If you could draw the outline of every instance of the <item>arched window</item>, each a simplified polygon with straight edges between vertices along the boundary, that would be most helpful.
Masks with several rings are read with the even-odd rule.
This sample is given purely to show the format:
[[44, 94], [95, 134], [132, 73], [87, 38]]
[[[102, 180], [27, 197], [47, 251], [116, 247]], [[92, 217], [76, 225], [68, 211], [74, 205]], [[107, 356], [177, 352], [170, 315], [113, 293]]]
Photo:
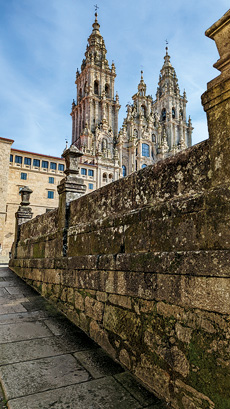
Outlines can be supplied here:
[[162, 114], [161, 115], [162, 121], [165, 121], [166, 119], [166, 110], [164, 107], [162, 110]]
[[126, 168], [126, 166], [124, 165], [122, 165], [122, 173], [123, 177], [125, 177], [127, 173]]
[[103, 182], [106, 183], [107, 183], [107, 174], [105, 173], [103, 173]]
[[145, 118], [146, 118], [146, 109], [145, 105], [141, 105], [141, 110]]
[[97, 79], [94, 83], [94, 94], [98, 95], [99, 93], [99, 85]]
[[109, 181], [112, 182], [113, 180], [113, 175], [111, 174], [109, 174]]
[[142, 156], [148, 157], [150, 156], [150, 152], [149, 145], [144, 143], [142, 145]]
[[142, 167], [143, 168], [147, 167], [147, 165], [145, 164], [143, 164]]
[[106, 84], [105, 87], [105, 93], [106, 97], [109, 97], [109, 93], [110, 89], [108, 84]]
[[184, 110], [180, 109], [180, 118], [183, 119], [183, 111]]
[[176, 115], [175, 114], [175, 108], [173, 106], [172, 111], [172, 117], [174, 120]]

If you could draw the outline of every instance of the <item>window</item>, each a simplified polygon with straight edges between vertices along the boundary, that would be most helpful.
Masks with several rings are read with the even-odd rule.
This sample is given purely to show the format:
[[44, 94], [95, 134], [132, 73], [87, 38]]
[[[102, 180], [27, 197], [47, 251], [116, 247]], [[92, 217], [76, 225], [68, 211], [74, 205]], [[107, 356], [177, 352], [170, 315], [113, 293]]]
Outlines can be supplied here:
[[14, 155], [10, 154], [10, 162], [13, 162], [13, 156]]
[[152, 142], [156, 142], [156, 138], [155, 134], [152, 134]]
[[62, 164], [58, 164], [58, 170], [60, 171], [64, 171], [64, 165]]
[[25, 157], [24, 160], [24, 164], [27, 165], [31, 165], [31, 158]]
[[53, 162], [51, 162], [50, 165], [50, 169], [56, 170], [57, 166], [57, 164]]
[[87, 169], [83, 168], [81, 168], [81, 175], [87, 175]]
[[48, 191], [48, 195], [46, 196], [50, 199], [53, 199], [54, 197], [54, 191]]
[[166, 110], [167, 109], [163, 108], [161, 117], [162, 121], [165, 121], [166, 119]]
[[107, 183], [107, 175], [105, 172], [103, 175], [103, 182], [106, 183]]
[[99, 86], [98, 81], [95, 81], [94, 84], [94, 94], [98, 95], [99, 93]]
[[48, 161], [44, 161], [43, 159], [42, 164], [42, 168], [44, 168], [48, 169]]
[[142, 167], [143, 168], [147, 167], [147, 165], [145, 164], [143, 164]]
[[125, 177], [127, 173], [126, 168], [126, 167], [124, 164], [122, 167], [122, 173], [123, 177]]
[[21, 179], [23, 180], [27, 180], [27, 173], [21, 173]]
[[34, 159], [33, 162], [33, 166], [38, 167], [40, 167], [40, 160], [36, 159]]
[[181, 108], [180, 113], [180, 118], [183, 119], [183, 110]]
[[91, 183], [89, 183], [88, 186], [91, 191], [93, 188], [93, 184]]
[[146, 109], [145, 105], [142, 105], [141, 107], [141, 111], [144, 117], [146, 117]]
[[105, 86], [105, 93], [106, 97], [109, 97], [109, 86], [107, 83]]
[[142, 145], [142, 156], [149, 157], [150, 155], [149, 145], [144, 143]]
[[54, 177], [49, 177], [49, 182], [50, 184], [54, 184]]
[[17, 156], [16, 154], [15, 159], [15, 163], [23, 164], [22, 163], [22, 156]]
[[94, 176], [94, 171], [90, 169], [88, 171], [88, 175], [90, 176]]
[[175, 108], [173, 106], [172, 111], [172, 117], [174, 120], [176, 115], [175, 114]]

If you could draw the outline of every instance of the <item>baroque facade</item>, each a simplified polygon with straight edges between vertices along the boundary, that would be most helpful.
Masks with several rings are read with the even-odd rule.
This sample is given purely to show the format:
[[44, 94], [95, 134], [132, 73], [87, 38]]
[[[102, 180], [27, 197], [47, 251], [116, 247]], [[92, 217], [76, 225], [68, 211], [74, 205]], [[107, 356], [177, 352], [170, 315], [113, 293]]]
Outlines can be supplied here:
[[132, 97], [134, 103], [127, 105], [127, 115], [119, 132], [118, 129], [119, 97], [114, 95], [114, 83], [116, 75], [114, 62], [109, 68], [104, 40], [99, 30], [100, 26], [97, 19], [97, 13], [95, 13], [95, 20], [93, 24], [93, 31], [89, 37], [84, 59], [81, 66], [81, 72], [76, 72], [77, 98], [72, 105], [72, 143], [84, 152], [83, 162], [95, 164], [98, 169], [96, 188], [156, 162], [191, 146], [192, 126], [190, 117], [186, 121], [186, 106], [187, 102], [185, 90], [181, 97], [176, 73], [170, 61], [167, 46], [162, 69], [161, 69], [155, 102], [150, 95], [146, 95], [146, 86], [142, 71], [137, 93]]
[[[96, 12], [92, 32], [89, 37], [84, 59], [81, 66], [81, 71], [76, 73], [77, 99], [72, 104], [72, 143], [83, 152], [79, 165], [80, 176], [84, 180], [86, 187], [86, 194], [131, 173], [166, 157], [174, 154], [191, 145], [192, 124], [190, 118], [186, 123], [186, 107], [187, 101], [185, 92], [181, 96], [175, 71], [171, 64], [167, 47], [163, 66], [161, 71], [155, 100], [147, 94], [142, 72], [137, 92], [132, 98], [134, 103], [127, 105], [127, 115], [119, 132], [118, 125], [118, 116], [120, 107], [118, 94], [114, 94], [114, 84], [116, 76], [116, 70], [113, 61], [110, 67], [106, 55], [106, 49], [104, 40], [100, 32]], [[21, 201], [19, 193], [21, 187], [27, 185], [35, 192], [31, 196], [31, 207], [34, 216], [56, 208], [58, 204], [58, 197], [57, 188], [64, 175], [64, 159], [15, 149], [10, 146], [14, 141], [10, 139], [0, 138], [0, 171], [2, 183], [0, 187], [1, 192], [0, 209], [0, 260], [7, 258], [13, 241], [15, 225], [15, 214]]]

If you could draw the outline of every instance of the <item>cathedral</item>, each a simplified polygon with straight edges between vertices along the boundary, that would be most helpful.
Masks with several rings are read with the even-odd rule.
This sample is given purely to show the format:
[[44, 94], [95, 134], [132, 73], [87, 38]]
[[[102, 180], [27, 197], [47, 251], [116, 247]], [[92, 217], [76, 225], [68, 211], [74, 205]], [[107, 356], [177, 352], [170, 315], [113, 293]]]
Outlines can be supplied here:
[[[167, 46], [163, 64], [160, 74], [155, 101], [151, 96], [146, 94], [146, 85], [143, 78], [143, 71], [136, 92], [132, 97], [133, 103], [127, 106], [127, 115], [120, 130], [118, 128], [118, 116], [120, 107], [118, 94], [114, 95], [114, 85], [116, 74], [114, 62], [110, 68], [106, 55], [106, 49], [104, 40], [101, 34], [96, 12], [92, 32], [88, 39], [85, 55], [81, 65], [81, 70], [76, 72], [77, 99], [72, 104], [72, 144], [76, 145], [84, 154], [81, 162], [96, 167], [95, 189], [156, 162], [191, 146], [192, 126], [191, 119], [186, 120], [186, 106], [187, 102], [185, 90], [181, 96], [175, 70], [171, 64]], [[87, 169], [81, 174], [87, 178]]]
[[[114, 95], [114, 85], [116, 74], [114, 62], [110, 67], [106, 55], [106, 47], [100, 29], [96, 12], [92, 32], [88, 39], [87, 47], [80, 71], [77, 70], [76, 76], [77, 98], [72, 104], [72, 144], [81, 150], [84, 155], [80, 158], [79, 169], [80, 176], [84, 181], [86, 188], [86, 194], [109, 183], [176, 153], [181, 150], [191, 146], [192, 125], [190, 119], [186, 123], [186, 106], [187, 102], [185, 91], [181, 97], [175, 70], [171, 64], [167, 47], [163, 66], [161, 70], [155, 100], [147, 94], [142, 72], [137, 91], [132, 97], [133, 103], [127, 106], [127, 115], [120, 130], [118, 126], [118, 116], [120, 107], [118, 94]], [[31, 196], [31, 206], [34, 217], [45, 212], [52, 210], [58, 206], [58, 195], [57, 188], [64, 176], [65, 163], [63, 158], [58, 158], [12, 148], [13, 140], [5, 138], [0, 138], [0, 174], [2, 182], [0, 200], [0, 260], [8, 260], [10, 250], [14, 235], [15, 225], [15, 213], [18, 209], [20, 201], [20, 189], [27, 184], [34, 192]]]

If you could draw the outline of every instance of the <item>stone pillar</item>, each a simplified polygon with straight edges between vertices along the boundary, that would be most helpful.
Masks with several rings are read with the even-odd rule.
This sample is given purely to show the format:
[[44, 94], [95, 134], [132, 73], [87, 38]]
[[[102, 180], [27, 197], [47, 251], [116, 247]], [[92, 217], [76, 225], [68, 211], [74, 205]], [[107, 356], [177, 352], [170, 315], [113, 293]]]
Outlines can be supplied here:
[[61, 180], [60, 184], [57, 188], [59, 196], [59, 220], [62, 226], [59, 227], [65, 227], [66, 209], [71, 201], [76, 199], [85, 194], [86, 190], [86, 186], [83, 179], [79, 177], [79, 169], [78, 165], [79, 163], [79, 159], [83, 154], [75, 145], [71, 145], [70, 148], [64, 150], [62, 156], [65, 160], [66, 166], [64, 173], [66, 174], [65, 178]]
[[66, 165], [66, 169], [64, 172], [67, 176], [61, 180], [60, 184], [57, 188], [59, 196], [59, 213], [58, 217], [59, 223], [59, 227], [62, 231], [63, 237], [63, 248], [62, 255], [67, 256], [68, 245], [68, 241], [67, 234], [68, 236], [69, 218], [69, 206], [70, 202], [80, 197], [84, 194], [86, 190], [86, 186], [83, 179], [79, 177], [79, 159], [83, 154], [75, 145], [71, 145], [70, 148], [65, 149], [62, 155], [64, 157]]
[[207, 115], [210, 144], [210, 154], [213, 186], [225, 183], [230, 182], [230, 162], [229, 158], [230, 150], [230, 9], [228, 12], [208, 29], [205, 34], [207, 36], [215, 41], [220, 57], [220, 58], [213, 66], [222, 72], [220, 75], [207, 84], [207, 90], [202, 96], [202, 104]]
[[21, 198], [21, 202], [17, 212], [15, 214], [16, 219], [15, 228], [15, 237], [12, 249], [12, 256], [13, 258], [17, 258], [17, 249], [18, 243], [20, 239], [21, 225], [26, 222], [32, 219], [33, 215], [32, 210], [29, 206], [30, 202], [30, 196], [33, 191], [27, 186], [24, 186], [20, 191]]

